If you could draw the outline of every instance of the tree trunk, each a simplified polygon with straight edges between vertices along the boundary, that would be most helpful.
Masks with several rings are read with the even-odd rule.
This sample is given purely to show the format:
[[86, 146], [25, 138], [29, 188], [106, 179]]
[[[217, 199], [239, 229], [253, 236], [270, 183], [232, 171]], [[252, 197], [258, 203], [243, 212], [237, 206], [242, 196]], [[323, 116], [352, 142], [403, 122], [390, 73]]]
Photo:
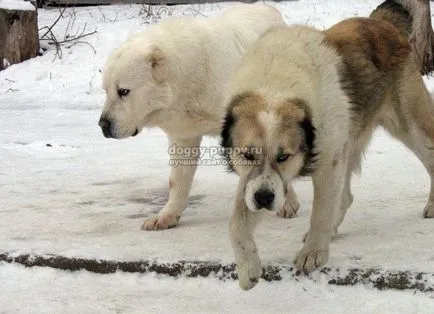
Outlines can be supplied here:
[[39, 51], [39, 44], [37, 20], [37, 10], [20, 10], [1, 8], [0, 6], [0, 71], [10, 65], [15, 64], [36, 56]]

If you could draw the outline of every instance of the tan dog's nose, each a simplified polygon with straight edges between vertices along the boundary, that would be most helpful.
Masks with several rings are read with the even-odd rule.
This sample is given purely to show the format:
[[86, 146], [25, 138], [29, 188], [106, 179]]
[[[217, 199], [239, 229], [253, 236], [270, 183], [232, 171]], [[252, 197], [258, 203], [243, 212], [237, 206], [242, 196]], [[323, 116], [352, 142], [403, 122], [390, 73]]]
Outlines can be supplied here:
[[274, 193], [266, 189], [261, 189], [254, 194], [255, 200], [258, 206], [258, 208], [264, 208], [270, 209], [272, 203], [275, 197]]

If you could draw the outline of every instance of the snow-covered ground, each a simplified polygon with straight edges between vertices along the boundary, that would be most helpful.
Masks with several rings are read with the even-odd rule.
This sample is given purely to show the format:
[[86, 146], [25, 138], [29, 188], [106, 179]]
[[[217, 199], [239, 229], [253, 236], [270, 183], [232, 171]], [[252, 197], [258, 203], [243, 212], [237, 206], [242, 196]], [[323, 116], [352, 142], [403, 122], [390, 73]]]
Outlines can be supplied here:
[[0, 0], [0, 8], [6, 9], [9, 10], [24, 10], [33, 11], [35, 10], [35, 6], [32, 5], [30, 1], [18, 0]]
[[109, 275], [97, 275], [84, 271], [72, 273], [45, 268], [34, 268], [26, 269], [20, 266], [6, 265], [0, 266], [0, 297], [1, 313], [132, 313], [202, 313], [206, 312], [233, 313], [424, 313], [429, 314], [433, 312], [434, 299], [418, 293], [395, 291], [386, 291], [380, 292], [362, 287], [351, 288], [330, 286], [325, 283], [315, 283], [304, 281], [297, 283], [286, 281], [268, 283], [264, 282], [249, 292], [242, 291], [234, 281], [222, 282], [212, 278], [188, 279], [180, 278], [176, 279], [147, 275], [120, 273]]
[[[137, 137], [119, 141], [104, 138], [97, 124], [104, 97], [101, 87], [101, 69], [108, 55], [130, 35], [147, 27], [143, 6], [138, 5], [68, 8], [53, 30], [60, 39], [83, 29], [98, 32], [84, 39], [90, 44], [79, 44], [64, 49], [60, 60], [51, 46], [43, 56], [12, 66], [0, 74], [0, 251], [12, 254], [54, 254], [71, 257], [127, 261], [148, 260], [162, 262], [185, 260], [218, 262], [226, 264], [234, 262], [226, 228], [231, 212], [237, 177], [226, 172], [224, 167], [199, 167], [191, 194], [190, 203], [177, 228], [161, 232], [141, 232], [140, 226], [146, 216], [161, 209], [167, 197], [168, 161], [166, 136], [159, 130], [144, 131]], [[221, 281], [214, 278], [169, 278], [159, 275], [118, 273], [106, 275], [95, 274], [86, 271], [72, 272], [36, 267], [30, 268], [0, 262], [0, 313], [34, 312], [123, 313], [156, 311], [161, 312], [295, 312], [344, 313], [351, 312], [434, 313], [434, 294], [409, 291], [378, 291], [366, 286], [346, 287], [329, 286], [325, 280], [312, 281], [305, 279], [262, 282], [250, 292], [241, 291], [236, 281]], [[362, 177], [354, 179], [353, 189], [355, 201], [332, 246], [329, 267], [342, 269], [367, 268], [434, 273], [434, 220], [421, 219], [429, 188], [429, 178], [419, 161], [406, 149], [380, 130], [368, 150]], [[256, 235], [262, 260], [267, 265], [291, 265], [293, 256], [301, 246], [301, 238], [307, 228], [312, 197], [311, 183], [307, 180], [296, 183], [296, 188], [302, 207], [296, 219], [286, 220], [267, 214]], [[298, 2], [282, 2], [273, 4], [283, 11], [287, 23], [301, 23], [325, 28], [346, 17], [368, 15], [381, 1], [302, 0]], [[173, 15], [217, 15], [231, 3], [170, 7]], [[38, 10], [40, 27], [51, 25], [60, 13], [57, 9]], [[218, 145], [218, 139], [206, 139], [203, 145]], [[154, 9], [155, 14], [167, 17], [165, 9]], [[434, 90], [434, 79], [425, 79], [429, 89]]]

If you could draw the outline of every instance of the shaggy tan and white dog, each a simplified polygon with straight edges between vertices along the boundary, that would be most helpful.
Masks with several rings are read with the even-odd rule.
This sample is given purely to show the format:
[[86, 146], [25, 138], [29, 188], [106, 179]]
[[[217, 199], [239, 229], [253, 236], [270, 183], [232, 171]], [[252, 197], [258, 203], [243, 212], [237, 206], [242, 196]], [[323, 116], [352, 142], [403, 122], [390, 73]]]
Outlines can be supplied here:
[[[240, 4], [233, 7], [221, 16], [210, 18], [171, 18], [159, 24], [151, 26], [143, 32], [133, 36], [128, 40], [108, 58], [103, 73], [103, 87], [106, 92], [106, 99], [99, 123], [105, 137], [119, 139], [137, 135], [145, 127], [159, 127], [167, 134], [170, 147], [177, 147], [171, 153], [172, 166], [169, 183], [169, 198], [167, 203], [157, 216], [148, 217], [141, 228], [148, 230], [160, 230], [176, 226], [186, 205], [196, 167], [198, 155], [190, 153], [201, 144], [202, 135], [219, 135], [224, 114], [222, 96], [225, 83], [238, 65], [246, 49], [264, 33], [273, 26], [284, 25], [283, 18], [277, 9], [263, 4]], [[289, 216], [299, 208], [295, 196], [288, 214], [282, 209], [281, 215]], [[176, 166], [175, 160], [183, 160]]]
[[310, 225], [303, 247], [294, 260], [296, 267], [302, 271], [309, 272], [326, 263], [329, 256], [329, 244], [353, 200], [350, 187], [352, 174], [360, 168], [362, 155], [376, 127], [381, 126], [412, 150], [425, 166], [431, 178], [431, 190], [423, 215], [427, 218], [434, 218], [434, 107], [415, 62], [405, 32], [386, 21], [379, 10], [374, 18], [355, 18], [346, 20], [324, 31], [304, 26], [279, 27], [269, 31], [249, 50], [229, 86], [228, 93], [229, 102], [221, 142], [225, 148], [244, 147], [252, 148], [242, 152], [228, 151], [227, 157], [240, 177], [230, 229], [231, 239], [241, 289], [250, 289], [257, 283], [262, 271], [257, 248], [253, 238], [253, 229], [260, 209], [277, 210], [284, 204], [287, 187], [296, 176], [307, 175], [313, 177], [314, 197]]

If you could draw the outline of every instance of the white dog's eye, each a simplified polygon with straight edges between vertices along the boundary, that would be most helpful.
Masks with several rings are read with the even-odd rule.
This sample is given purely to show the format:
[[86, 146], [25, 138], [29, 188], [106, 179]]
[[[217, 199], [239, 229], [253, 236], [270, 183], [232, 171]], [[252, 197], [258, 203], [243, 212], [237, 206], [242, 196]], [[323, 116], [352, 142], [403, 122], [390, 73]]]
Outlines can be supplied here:
[[290, 154], [281, 154], [277, 157], [276, 161], [277, 159], [277, 162], [283, 162], [287, 160], [290, 156]]
[[121, 88], [117, 90], [119, 97], [123, 97], [128, 95], [130, 91], [129, 89], [123, 89]]

